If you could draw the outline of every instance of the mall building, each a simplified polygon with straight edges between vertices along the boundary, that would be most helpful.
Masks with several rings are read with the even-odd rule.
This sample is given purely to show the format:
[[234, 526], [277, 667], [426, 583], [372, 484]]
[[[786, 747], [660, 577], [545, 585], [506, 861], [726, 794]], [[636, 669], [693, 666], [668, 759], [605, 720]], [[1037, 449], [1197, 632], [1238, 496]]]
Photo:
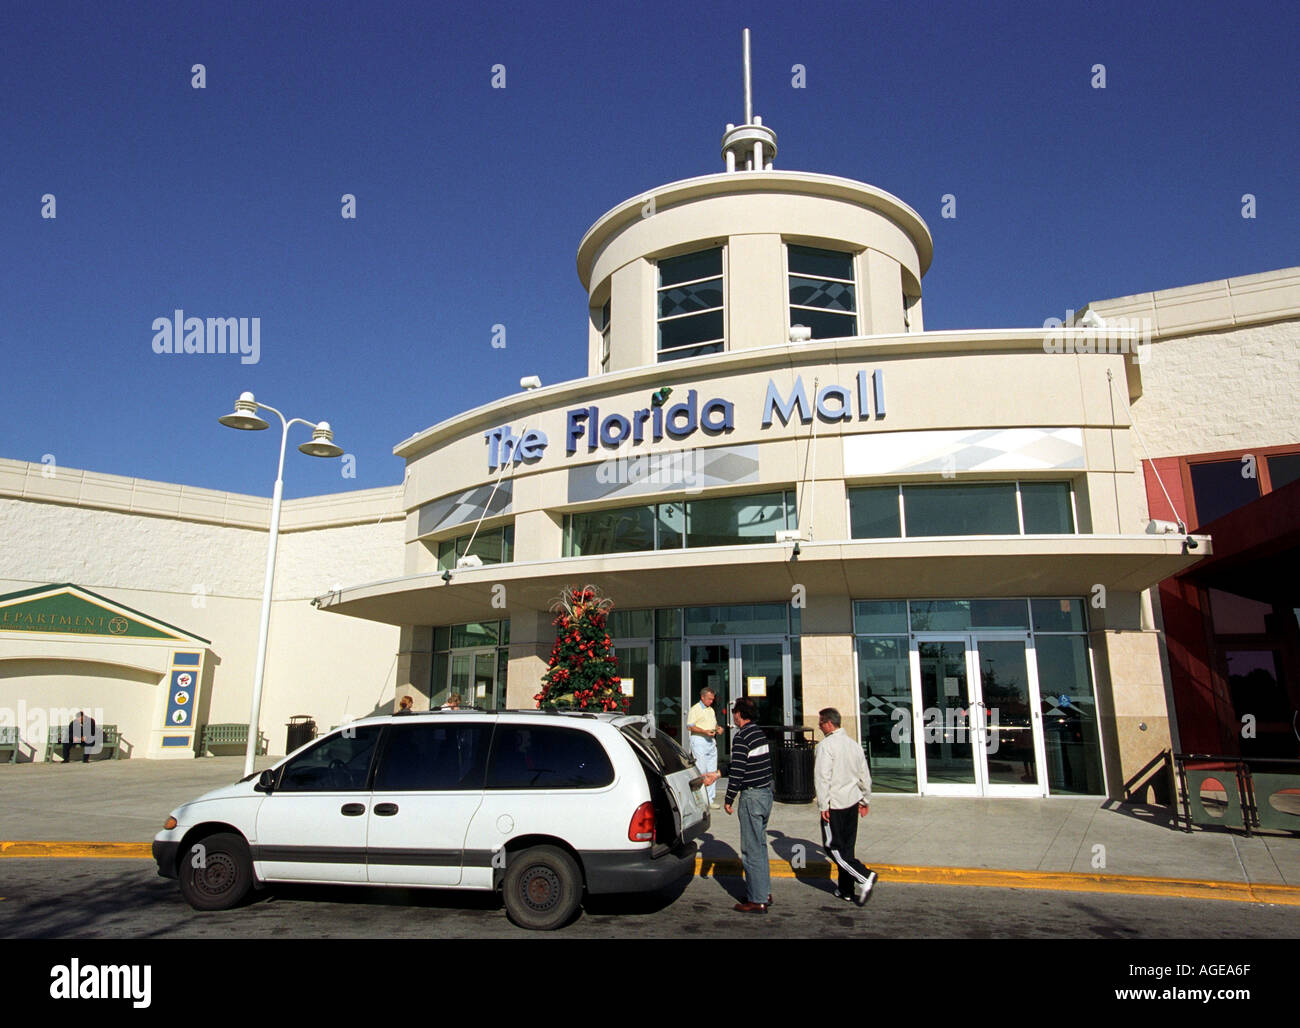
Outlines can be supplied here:
[[[868, 753], [877, 790], [927, 794], [1167, 798], [1164, 755], [1185, 743], [1225, 751], [1238, 719], [1229, 653], [1240, 653], [1241, 703], [1268, 703], [1267, 725], [1283, 750], [1285, 713], [1300, 706], [1296, 576], [1272, 582], [1268, 563], [1295, 559], [1297, 518], [1266, 511], [1260, 540], [1217, 531], [1219, 481], [1196, 468], [1255, 454], [1255, 502], [1296, 505], [1300, 418], [1300, 267], [1092, 304], [1062, 327], [925, 331], [923, 279], [934, 257], [931, 233], [915, 210], [890, 193], [852, 179], [775, 169], [776, 133], [749, 117], [722, 137], [723, 172], [670, 183], [628, 200], [600, 217], [578, 244], [577, 271], [589, 298], [585, 377], [521, 391], [436, 424], [395, 447], [408, 464], [404, 486], [287, 503], [262, 722], [274, 753], [284, 751], [283, 721], [307, 713], [323, 728], [415, 695], [418, 706], [440, 705], [452, 691], [482, 708], [533, 707], [554, 638], [552, 605], [564, 589], [592, 585], [614, 601], [611, 626], [629, 706], [681, 740], [685, 711], [706, 685], [724, 701], [752, 696], [765, 726], [813, 725], [818, 708], [836, 706]], [[146, 756], [193, 756], [201, 723], [248, 720], [267, 500], [0, 461], [0, 510], [8, 541], [0, 562], [0, 706], [102, 706]], [[65, 633], [22, 616], [57, 610], [126, 623], [119, 635]], [[201, 654], [194, 717], [177, 731], [175, 654]], [[1245, 619], [1260, 633], [1218, 635], [1218, 613]], [[1166, 645], [1163, 603], [1175, 600], [1180, 643]], [[1239, 559], [1203, 580], [1193, 577], [1227, 551]]]

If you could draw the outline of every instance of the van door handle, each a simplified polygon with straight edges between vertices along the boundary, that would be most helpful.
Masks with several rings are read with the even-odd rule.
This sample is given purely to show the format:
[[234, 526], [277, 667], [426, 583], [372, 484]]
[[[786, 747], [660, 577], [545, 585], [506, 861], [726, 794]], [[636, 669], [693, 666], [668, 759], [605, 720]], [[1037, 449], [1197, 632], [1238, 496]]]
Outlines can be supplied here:
[[373, 809], [374, 813], [379, 816], [391, 816], [396, 814], [399, 808], [397, 804], [389, 802], [376, 804]]
[[346, 816], [358, 816], [365, 813], [365, 809], [364, 804], [355, 802], [344, 804], [340, 809], [341, 813]]

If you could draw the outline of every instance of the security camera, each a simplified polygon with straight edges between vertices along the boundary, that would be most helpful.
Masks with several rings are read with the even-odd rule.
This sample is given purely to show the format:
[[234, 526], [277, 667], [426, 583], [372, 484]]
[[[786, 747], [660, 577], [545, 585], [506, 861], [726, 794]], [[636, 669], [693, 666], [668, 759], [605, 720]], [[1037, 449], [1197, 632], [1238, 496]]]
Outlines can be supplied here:
[[803, 325], [793, 325], [790, 329], [789, 338], [791, 342], [808, 342], [811, 338], [811, 328]]
[[481, 567], [483, 563], [480, 557], [473, 554], [468, 554], [459, 558], [456, 563], [456, 569], [469, 569]]
[[1083, 316], [1079, 322], [1080, 327], [1099, 329], [1107, 327], [1104, 319], [1094, 311], [1090, 309]]
[[541, 388], [542, 384], [539, 376], [535, 375], [520, 378], [520, 388], [524, 390], [532, 390]]
[[1146, 530], [1146, 534], [1164, 535], [1173, 534], [1186, 534], [1185, 526], [1180, 522], [1173, 522], [1155, 519], [1152, 519], [1148, 524]]

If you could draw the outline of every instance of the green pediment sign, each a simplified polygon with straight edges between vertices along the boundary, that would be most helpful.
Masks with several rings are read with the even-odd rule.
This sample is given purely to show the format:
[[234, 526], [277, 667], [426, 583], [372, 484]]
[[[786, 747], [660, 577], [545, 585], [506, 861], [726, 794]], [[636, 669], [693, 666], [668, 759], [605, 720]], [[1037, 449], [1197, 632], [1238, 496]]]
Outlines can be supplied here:
[[26, 632], [129, 639], [187, 640], [197, 638], [181, 630], [72, 585], [42, 587], [0, 597], [0, 632]]

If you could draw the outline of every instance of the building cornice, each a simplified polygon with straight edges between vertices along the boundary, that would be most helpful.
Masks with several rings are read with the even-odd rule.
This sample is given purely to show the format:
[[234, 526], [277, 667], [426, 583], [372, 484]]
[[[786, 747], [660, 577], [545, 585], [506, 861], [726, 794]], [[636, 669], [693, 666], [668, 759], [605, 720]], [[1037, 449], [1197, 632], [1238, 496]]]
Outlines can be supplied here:
[[849, 202], [880, 213], [901, 227], [916, 248], [922, 276], [933, 260], [933, 240], [927, 225], [916, 211], [896, 196], [874, 186], [842, 177], [791, 171], [765, 171], [761, 172], [722, 173], [681, 180], [656, 187], [623, 202], [599, 218], [584, 234], [577, 251], [577, 270], [584, 289], [590, 292], [590, 277], [597, 257], [609, 239], [629, 225], [644, 217], [644, 210], [653, 198], [655, 211], [717, 196], [745, 194], [789, 194], [806, 195]]

